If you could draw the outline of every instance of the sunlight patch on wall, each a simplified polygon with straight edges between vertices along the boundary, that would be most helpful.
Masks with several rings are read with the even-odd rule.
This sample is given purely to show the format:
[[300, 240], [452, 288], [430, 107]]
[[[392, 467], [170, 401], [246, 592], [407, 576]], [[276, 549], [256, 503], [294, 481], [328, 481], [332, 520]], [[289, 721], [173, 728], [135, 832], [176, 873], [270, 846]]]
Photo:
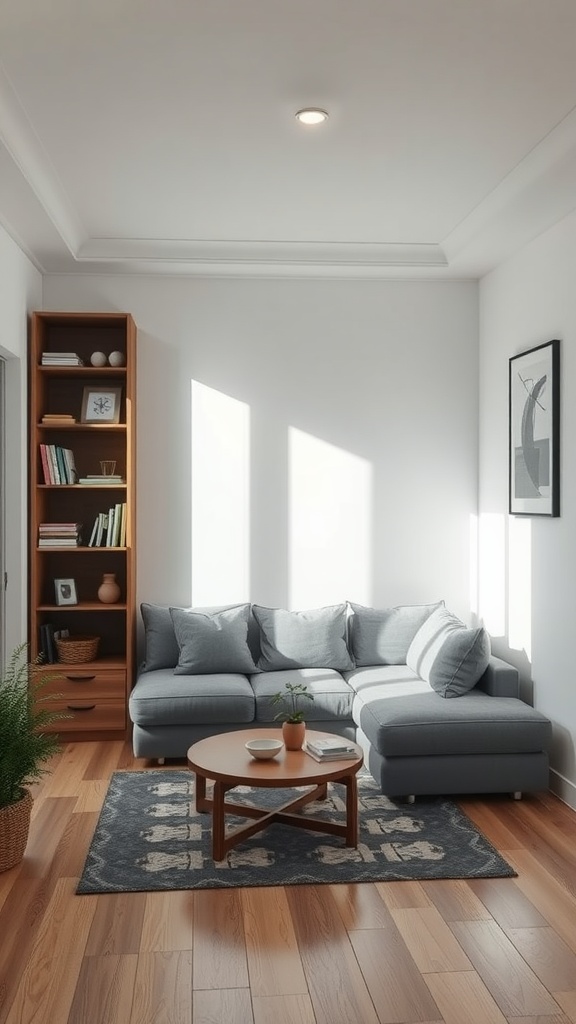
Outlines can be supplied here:
[[192, 605], [210, 605], [249, 601], [250, 514], [249, 503], [250, 471], [250, 410], [246, 404], [193, 380], [191, 391], [191, 436], [192, 582]]
[[289, 592], [290, 608], [302, 609], [337, 603], [347, 599], [370, 605], [372, 598], [372, 533], [373, 469], [368, 461], [295, 428], [289, 428]]
[[478, 541], [478, 612], [491, 636], [504, 636], [506, 632], [506, 616], [505, 595], [506, 591], [505, 526], [505, 518], [503, 514], [495, 513], [481, 513], [479, 518]]
[[531, 660], [532, 574], [532, 541], [530, 520], [511, 516], [509, 520], [508, 585], [508, 644], [513, 649], [525, 651], [529, 660]]

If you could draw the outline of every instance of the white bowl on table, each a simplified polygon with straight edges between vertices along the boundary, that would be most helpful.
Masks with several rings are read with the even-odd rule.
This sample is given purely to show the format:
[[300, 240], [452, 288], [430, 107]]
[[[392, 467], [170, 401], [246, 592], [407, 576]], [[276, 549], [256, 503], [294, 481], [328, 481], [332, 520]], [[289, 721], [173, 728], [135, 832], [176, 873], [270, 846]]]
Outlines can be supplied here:
[[256, 738], [249, 741], [244, 745], [253, 758], [266, 760], [271, 759], [278, 755], [284, 747], [284, 743], [280, 740], [268, 738]]

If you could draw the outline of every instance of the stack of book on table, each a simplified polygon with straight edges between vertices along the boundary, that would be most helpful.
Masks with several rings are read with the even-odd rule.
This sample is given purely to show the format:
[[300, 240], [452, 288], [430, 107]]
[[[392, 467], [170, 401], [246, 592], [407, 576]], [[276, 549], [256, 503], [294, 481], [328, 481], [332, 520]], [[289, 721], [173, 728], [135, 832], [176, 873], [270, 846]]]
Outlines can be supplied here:
[[313, 740], [308, 738], [305, 745], [306, 751], [318, 762], [343, 759], [353, 759], [358, 756], [356, 746], [352, 743], [344, 738], [334, 736], [332, 738]]

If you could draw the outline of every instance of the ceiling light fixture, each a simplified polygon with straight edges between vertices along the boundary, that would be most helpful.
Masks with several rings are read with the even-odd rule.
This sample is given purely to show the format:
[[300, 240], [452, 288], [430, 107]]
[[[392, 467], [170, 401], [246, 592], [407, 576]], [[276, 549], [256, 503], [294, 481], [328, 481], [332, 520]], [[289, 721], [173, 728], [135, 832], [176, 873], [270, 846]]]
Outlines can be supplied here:
[[328, 119], [328, 113], [322, 109], [309, 107], [311, 108], [304, 108], [298, 111], [295, 116], [302, 123], [306, 125], [317, 125]]

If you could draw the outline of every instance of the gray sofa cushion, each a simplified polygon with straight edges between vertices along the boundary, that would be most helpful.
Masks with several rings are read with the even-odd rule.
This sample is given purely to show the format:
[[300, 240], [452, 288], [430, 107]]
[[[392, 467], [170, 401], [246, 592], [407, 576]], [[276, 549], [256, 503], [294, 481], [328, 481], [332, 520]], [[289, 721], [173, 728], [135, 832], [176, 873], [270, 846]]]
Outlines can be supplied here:
[[379, 697], [365, 702], [358, 693], [353, 704], [353, 716], [356, 723], [381, 755], [388, 757], [422, 755], [432, 756], [443, 755], [529, 753], [549, 749], [551, 737], [551, 723], [542, 714], [516, 698], [493, 698], [479, 690], [473, 690], [454, 701], [447, 702], [434, 691], [413, 694], [408, 699], [404, 696]]
[[408, 650], [406, 660], [407, 665], [427, 681], [439, 695], [446, 698], [459, 697], [474, 687], [487, 668], [490, 658], [490, 642], [488, 634], [483, 627], [468, 629], [461, 620], [441, 606], [434, 611], [419, 629]]
[[352, 614], [350, 622], [351, 650], [357, 666], [367, 666], [387, 664], [405, 664], [409, 647], [418, 630], [434, 610], [442, 606], [442, 601], [434, 604], [392, 607], [383, 609], [378, 609], [351, 603]]
[[420, 678], [413, 670], [404, 665], [360, 666], [349, 672], [344, 673], [344, 677], [350, 687], [361, 699], [365, 704], [376, 697], [385, 696], [398, 696], [410, 698], [412, 694], [430, 693], [430, 687], [428, 683]]
[[305, 684], [315, 701], [303, 700], [301, 706], [305, 713], [306, 722], [352, 720], [353, 693], [341, 675], [335, 670], [323, 668], [315, 669], [307, 668], [262, 673], [251, 677], [250, 681], [254, 692], [256, 704], [256, 720], [261, 723], [273, 723], [280, 707], [272, 703], [271, 699], [274, 694], [283, 690], [287, 682]]
[[[145, 643], [144, 658], [141, 671], [152, 671], [164, 668], [174, 668], [178, 663], [180, 651], [175, 632], [169, 606], [147, 603], [141, 603], [141, 611], [144, 627], [144, 639]], [[248, 632], [248, 643], [255, 664], [260, 654], [259, 641], [259, 629], [254, 617], [250, 613]], [[182, 610], [202, 611], [210, 613], [220, 611], [232, 606], [227, 605], [203, 607]]]
[[247, 642], [250, 604], [243, 604], [215, 611], [175, 608], [170, 609], [174, 630], [179, 648], [179, 659], [174, 671], [176, 675], [191, 675], [213, 673], [251, 673], [257, 670]]
[[141, 603], [141, 611], [144, 627], [145, 650], [142, 671], [152, 671], [175, 666], [178, 661], [179, 651], [169, 607], [147, 603]]
[[195, 676], [192, 684], [189, 676], [177, 675], [169, 669], [141, 673], [129, 698], [129, 708], [131, 720], [142, 727], [203, 724], [228, 726], [228, 723], [250, 723], [254, 720], [255, 708], [254, 694], [247, 677], [237, 674], [216, 674]]
[[261, 655], [257, 666], [263, 671], [273, 671], [295, 668], [329, 668], [340, 670], [352, 668], [353, 664], [346, 644], [347, 622], [347, 607], [343, 604], [304, 611], [292, 611], [253, 605], [253, 614], [259, 624]]

